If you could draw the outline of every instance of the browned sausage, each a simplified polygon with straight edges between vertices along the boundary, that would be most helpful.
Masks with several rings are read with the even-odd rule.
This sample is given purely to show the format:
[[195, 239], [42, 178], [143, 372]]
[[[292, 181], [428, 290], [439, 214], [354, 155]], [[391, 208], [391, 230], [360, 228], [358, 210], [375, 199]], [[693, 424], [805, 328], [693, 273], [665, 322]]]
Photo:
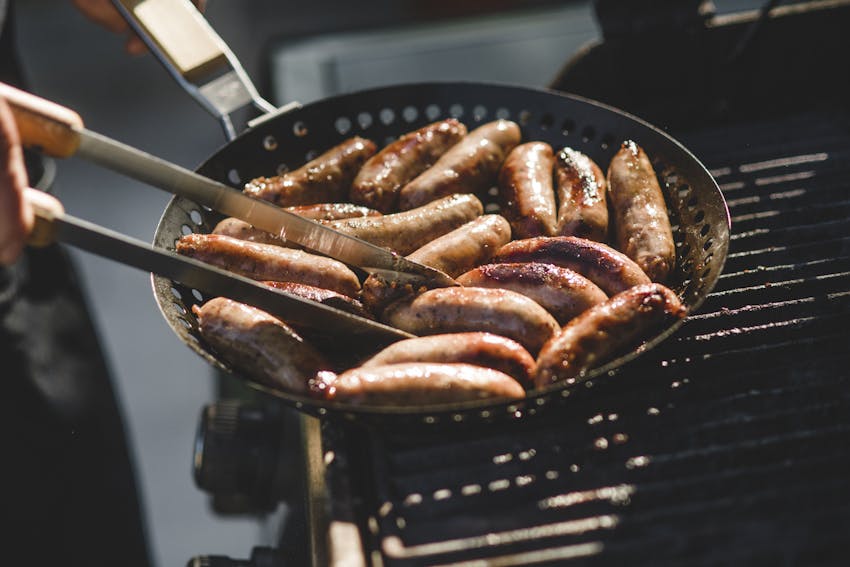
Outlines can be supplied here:
[[179, 253], [256, 280], [289, 281], [326, 288], [355, 298], [360, 289], [359, 279], [345, 264], [329, 258], [278, 246], [245, 241], [221, 235], [197, 234], [184, 235], [177, 243], [175, 250]]
[[330, 368], [318, 351], [305, 341], [290, 327], [278, 319], [259, 309], [225, 298], [219, 297], [210, 300], [201, 307], [193, 306], [193, 310], [198, 319], [199, 331], [205, 341], [242, 375], [271, 387], [298, 394], [308, 394], [308, 383], [321, 370]]
[[509, 153], [502, 166], [499, 176], [499, 199], [502, 213], [510, 223], [514, 239], [521, 239], [539, 236], [550, 236], [554, 234], [556, 218], [555, 195], [552, 182], [552, 172], [555, 159], [551, 145], [541, 142], [532, 142], [517, 146]]
[[460, 276], [457, 280], [461, 285], [472, 287], [482, 287], [511, 290], [528, 296], [552, 314], [561, 325], [594, 305], [605, 301], [608, 297], [600, 288], [584, 277], [569, 269], [549, 264], [530, 262], [519, 264], [491, 264], [482, 266]]
[[319, 221], [330, 221], [351, 218], [378, 216], [382, 215], [379, 211], [351, 203], [318, 203], [318, 204], [287, 207], [286, 210], [306, 218]]
[[331, 221], [328, 226], [342, 232], [392, 250], [403, 255], [407, 255], [426, 243], [455, 229], [481, 215], [483, 211], [483, 206], [479, 199], [473, 195], [452, 195], [413, 210], [376, 217], [369, 217]]
[[273, 203], [283, 207], [342, 201], [346, 199], [351, 184], [360, 168], [375, 152], [377, 148], [373, 142], [359, 137], [354, 137], [336, 146], [298, 169], [279, 176], [255, 178], [244, 186], [244, 193]]
[[607, 185], [603, 172], [594, 161], [584, 154], [570, 148], [564, 148], [558, 153], [554, 169], [559, 203], [557, 227], [555, 235], [576, 236], [602, 242], [607, 240], [609, 217], [606, 197]]
[[675, 246], [665, 201], [655, 173], [645, 152], [634, 141], [626, 141], [610, 163], [608, 171], [609, 194], [613, 213], [617, 247], [636, 262], [653, 281], [661, 282], [665, 281], [675, 265]]
[[455, 277], [490, 259], [495, 252], [511, 239], [511, 230], [507, 221], [499, 215], [484, 215], [432, 241], [410, 254], [408, 258], [416, 262], [441, 270], [451, 277]]
[[213, 229], [212, 234], [226, 236], [247, 241], [280, 246], [287, 246], [287, 242], [281, 238], [270, 233], [257, 228], [246, 222], [236, 218], [229, 217], [222, 220]]
[[467, 133], [466, 127], [455, 119], [446, 119], [426, 126], [402, 136], [368, 160], [355, 178], [350, 191], [350, 198], [353, 202], [372, 207], [386, 213], [396, 209], [399, 190], [429, 167], [450, 148], [459, 142]]
[[457, 403], [468, 401], [499, 398], [520, 399], [525, 396], [524, 389], [516, 380], [497, 370], [464, 364], [441, 364], [405, 363], [347, 370], [331, 381], [326, 391], [328, 400], [362, 406], [402, 406], [411, 407]]
[[660, 284], [650, 283], [629, 289], [590, 309], [569, 322], [562, 330], [542, 348], [537, 360], [536, 385], [542, 387], [559, 381], [570, 380], [584, 372], [599, 366], [636, 347], [644, 340], [648, 339], [665, 326], [685, 317], [687, 311], [673, 291]]
[[521, 134], [519, 126], [511, 121], [499, 120], [481, 126], [471, 132], [461, 141], [450, 149], [432, 166], [402, 188], [399, 194], [399, 209], [406, 210], [421, 206], [438, 198], [457, 193], [472, 193], [483, 192], [495, 184], [499, 169], [508, 153], [520, 142]]
[[399, 301], [390, 305], [384, 310], [383, 318], [388, 324], [416, 335], [427, 335], [475, 331], [487, 332], [510, 338], [520, 343], [533, 354], [560, 328], [556, 320], [543, 308], [528, 297], [509, 290], [462, 287], [433, 289], [425, 292], [410, 301]]
[[292, 282], [263, 281], [263, 283], [273, 288], [282, 290], [319, 303], [366, 318], [373, 319], [372, 315], [369, 313], [361, 302], [346, 295], [341, 294], [331, 290], [303, 284]]
[[513, 241], [502, 247], [492, 259], [492, 263], [512, 263], [535, 262], [552, 264], [570, 269], [589, 279], [610, 296], [636, 285], [649, 283], [649, 279], [635, 263], [623, 254], [604, 244], [575, 237], [539, 237], [529, 239]]
[[389, 346], [362, 364], [362, 368], [411, 362], [446, 363], [463, 363], [492, 368], [511, 376], [524, 385], [530, 385], [535, 363], [534, 359], [522, 345], [508, 338], [481, 332], [467, 332], [436, 335], [403, 340]]

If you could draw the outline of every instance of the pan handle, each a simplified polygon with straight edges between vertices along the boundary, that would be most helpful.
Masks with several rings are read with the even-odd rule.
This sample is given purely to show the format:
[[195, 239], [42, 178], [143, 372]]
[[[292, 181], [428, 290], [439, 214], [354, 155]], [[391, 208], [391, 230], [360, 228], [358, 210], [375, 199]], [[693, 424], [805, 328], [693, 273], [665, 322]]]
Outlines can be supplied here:
[[115, 6], [178, 83], [208, 111], [219, 119], [229, 141], [237, 136], [231, 116], [235, 111], [251, 106], [265, 114], [276, 111], [276, 107], [261, 97], [234, 54], [208, 23], [190, 0], [113, 0]]

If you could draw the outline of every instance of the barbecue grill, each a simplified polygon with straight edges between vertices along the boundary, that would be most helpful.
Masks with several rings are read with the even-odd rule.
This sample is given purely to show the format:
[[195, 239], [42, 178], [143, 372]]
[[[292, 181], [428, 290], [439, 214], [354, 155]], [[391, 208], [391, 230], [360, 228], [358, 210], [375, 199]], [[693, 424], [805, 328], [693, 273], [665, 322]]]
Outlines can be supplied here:
[[[850, 340], [844, 326], [850, 309], [850, 78], [841, 55], [850, 54], [850, 1], [770, 6], [761, 11], [714, 18], [700, 1], [688, 3], [693, 13], [630, 21], [599, 2], [605, 41], [582, 52], [567, 64], [551, 86], [617, 106], [667, 128], [706, 164], [724, 192], [732, 219], [732, 238], [724, 272], [701, 308], [665, 343], [600, 380], [588, 382], [542, 413], [511, 422], [478, 423], [450, 430], [440, 424], [390, 429], [303, 417], [306, 508], [314, 564], [401, 565], [651, 564], [656, 565], [768, 564], [821, 565], [844, 564], [850, 465]], [[304, 535], [297, 522], [275, 551], [256, 555], [254, 565], [307, 560], [297, 554]]]

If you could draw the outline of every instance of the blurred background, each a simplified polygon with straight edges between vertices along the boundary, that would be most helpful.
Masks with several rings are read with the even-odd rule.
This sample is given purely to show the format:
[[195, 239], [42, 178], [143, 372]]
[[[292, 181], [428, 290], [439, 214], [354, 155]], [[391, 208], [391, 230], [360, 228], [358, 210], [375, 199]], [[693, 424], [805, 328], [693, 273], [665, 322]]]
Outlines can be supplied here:
[[[573, 53], [599, 36], [590, 1], [498, 0], [378, 0], [367, 4], [329, 0], [289, 3], [272, 0], [209, 0], [207, 18], [239, 58], [265, 97], [278, 105], [295, 99], [304, 103], [332, 94], [385, 84], [439, 79], [505, 82], [544, 87]], [[216, 379], [209, 367], [178, 341], [155, 308], [148, 275], [84, 253], [74, 252], [125, 412], [154, 559], [158, 565], [181, 565], [197, 553], [243, 556], [251, 546], [274, 544], [285, 511], [262, 517], [226, 516], [212, 512], [207, 496], [195, 487], [191, 473], [192, 447], [200, 409], [216, 397]], [[152, 56], [132, 57], [123, 52], [123, 40], [86, 21], [68, 1], [29, 0], [17, 3], [16, 22], [20, 51], [32, 91], [78, 111], [89, 128], [193, 169], [225, 142], [220, 125], [183, 92]], [[71, 213], [149, 242], [168, 198], [166, 194], [76, 159], [58, 163], [54, 189]], [[758, 2], [718, 2], [718, 9], [744, 7]]]

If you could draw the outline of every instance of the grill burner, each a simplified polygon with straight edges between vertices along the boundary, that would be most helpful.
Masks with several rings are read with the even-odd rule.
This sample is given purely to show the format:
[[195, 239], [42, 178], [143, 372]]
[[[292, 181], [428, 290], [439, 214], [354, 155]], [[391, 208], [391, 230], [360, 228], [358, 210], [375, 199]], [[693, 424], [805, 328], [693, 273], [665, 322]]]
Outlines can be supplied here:
[[[850, 397], [846, 322], [850, 309], [850, 138], [846, 113], [826, 115], [807, 114], [776, 121], [692, 132], [684, 140], [712, 171], [725, 191], [733, 221], [733, 238], [724, 274], [704, 305], [668, 343], [609, 378], [573, 395], [559, 408], [548, 408], [543, 416], [472, 431], [391, 432], [328, 426], [325, 440], [336, 456], [329, 474], [350, 476], [351, 513], [361, 516], [366, 554], [387, 564], [474, 564], [487, 558], [499, 565], [559, 562], [574, 558], [603, 563], [704, 564], [824, 564], [837, 557], [846, 537], [845, 519], [850, 511], [846, 478], [850, 472]], [[741, 140], [744, 147], [730, 148], [730, 140]]]

